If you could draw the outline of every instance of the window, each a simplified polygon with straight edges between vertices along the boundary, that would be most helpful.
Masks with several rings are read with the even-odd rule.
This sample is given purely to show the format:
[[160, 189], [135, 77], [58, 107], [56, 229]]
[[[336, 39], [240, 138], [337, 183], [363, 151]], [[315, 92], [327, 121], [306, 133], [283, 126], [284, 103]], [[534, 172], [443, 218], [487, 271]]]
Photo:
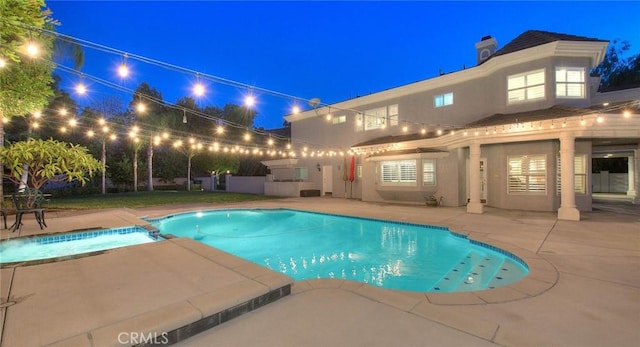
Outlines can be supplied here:
[[545, 99], [545, 71], [544, 70], [539, 70], [533, 71], [523, 74], [508, 76], [507, 87], [507, 99], [509, 104], [526, 101], [541, 99]]
[[[574, 158], [574, 183], [575, 193], [586, 194], [586, 181], [587, 177], [586, 172], [586, 155], [576, 155]], [[557, 160], [557, 192], [560, 193], [561, 191], [561, 162], [560, 155], [558, 155]]]
[[447, 94], [443, 94], [434, 96], [434, 105], [436, 108], [454, 104], [453, 103], [453, 93], [445, 93]]
[[378, 129], [386, 127], [386, 107], [383, 107], [366, 111], [365, 112], [365, 120], [364, 125], [366, 130]]
[[308, 178], [308, 171], [307, 167], [297, 167], [295, 168], [294, 169], [294, 179], [298, 181], [305, 180], [309, 179]]
[[401, 160], [397, 161], [385, 161], [381, 162], [382, 182], [383, 185], [414, 185], [417, 181], [416, 160]]
[[563, 98], [585, 98], [585, 70], [582, 68], [556, 68], [556, 96]]
[[424, 159], [422, 163], [423, 163], [423, 185], [435, 185], [436, 181], [435, 182], [436, 177], [435, 164], [435, 159]]
[[538, 155], [526, 156], [508, 156], [508, 194], [542, 194], [546, 193], [546, 155]]
[[386, 128], [388, 126], [397, 126], [399, 123], [399, 119], [398, 104], [386, 106], [370, 110], [364, 111], [364, 122], [365, 130], [382, 129]]
[[345, 123], [346, 121], [346, 115], [342, 115], [342, 116], [333, 117], [332, 119], [332, 123], [335, 124]]
[[399, 124], [399, 120], [398, 105], [396, 104], [394, 105], [390, 105], [388, 108], [388, 116], [389, 126], [396, 126]]

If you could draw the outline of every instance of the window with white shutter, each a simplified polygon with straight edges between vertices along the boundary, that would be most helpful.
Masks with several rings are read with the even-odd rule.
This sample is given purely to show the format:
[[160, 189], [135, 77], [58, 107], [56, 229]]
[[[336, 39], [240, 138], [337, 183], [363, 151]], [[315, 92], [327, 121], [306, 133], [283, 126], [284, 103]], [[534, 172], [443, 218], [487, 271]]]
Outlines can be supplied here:
[[526, 155], [524, 156], [508, 156], [508, 194], [546, 194], [546, 155]]

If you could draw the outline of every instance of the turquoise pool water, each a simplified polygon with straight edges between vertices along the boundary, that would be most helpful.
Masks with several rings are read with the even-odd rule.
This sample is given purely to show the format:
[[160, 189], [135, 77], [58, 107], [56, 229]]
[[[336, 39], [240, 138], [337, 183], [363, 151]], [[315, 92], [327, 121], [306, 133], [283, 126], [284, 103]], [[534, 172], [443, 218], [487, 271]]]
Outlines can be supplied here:
[[178, 214], [150, 222], [162, 233], [191, 238], [300, 280], [319, 278], [337, 278], [358, 281], [385, 288], [423, 292], [456, 292], [489, 289], [513, 283], [526, 276], [528, 269], [524, 263], [509, 253], [490, 246], [471, 241], [444, 228], [282, 209], [270, 210], [223, 210]]
[[149, 231], [139, 227], [129, 227], [127, 228], [121, 228], [59, 234], [46, 236], [26, 237], [6, 240], [0, 242], [0, 263], [10, 263], [54, 258], [91, 252], [139, 244], [147, 243], [156, 241], [149, 233]]

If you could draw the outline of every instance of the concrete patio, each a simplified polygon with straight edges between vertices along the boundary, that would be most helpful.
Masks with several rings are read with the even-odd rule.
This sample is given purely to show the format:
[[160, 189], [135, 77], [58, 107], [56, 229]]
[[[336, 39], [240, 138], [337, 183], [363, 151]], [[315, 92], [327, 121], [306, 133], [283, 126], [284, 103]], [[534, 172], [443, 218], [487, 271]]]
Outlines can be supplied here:
[[[315, 280], [292, 283], [291, 294], [180, 342], [183, 346], [297, 346], [301, 345], [434, 346], [526, 346], [635, 346], [640, 337], [640, 211], [637, 205], [622, 207], [623, 213], [602, 210], [583, 213], [581, 222], [558, 221], [554, 213], [513, 211], [486, 208], [483, 215], [467, 214], [464, 208], [453, 208], [376, 204], [333, 198], [298, 198], [231, 205], [199, 205], [75, 212], [47, 213], [47, 233], [102, 227], [106, 228], [144, 224], [140, 217], [157, 217], [184, 211], [245, 207], [277, 208], [281, 207], [447, 226], [452, 230], [506, 249], [525, 259], [532, 273], [524, 280], [513, 285], [488, 291], [449, 294], [415, 293], [386, 290], [343, 280]], [[85, 346], [117, 345], [116, 332], [137, 331], [153, 325], [158, 333], [187, 325], [217, 310], [220, 297], [228, 297], [231, 292], [247, 293], [252, 291], [232, 290], [233, 286], [257, 288], [260, 296], [289, 284], [287, 278], [188, 240], [178, 239], [104, 252], [100, 255], [47, 264], [1, 269], [2, 346], [44, 345]], [[19, 236], [41, 233], [34, 220], [27, 220]], [[226, 305], [230, 308], [248, 298], [241, 295]], [[18, 236], [2, 230], [2, 239]], [[149, 313], [161, 311], [149, 324]]]

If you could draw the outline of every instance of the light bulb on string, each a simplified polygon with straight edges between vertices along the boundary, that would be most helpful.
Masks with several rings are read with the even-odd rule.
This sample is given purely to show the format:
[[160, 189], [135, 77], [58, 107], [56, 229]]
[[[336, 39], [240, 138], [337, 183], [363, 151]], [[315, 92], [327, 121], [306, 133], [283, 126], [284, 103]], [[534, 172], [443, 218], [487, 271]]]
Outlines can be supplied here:
[[224, 132], [224, 127], [220, 125], [218, 127], [217, 125], [216, 132], [218, 134], [223, 134]]
[[247, 131], [244, 135], [244, 137], [243, 137], [245, 141], [250, 141], [251, 139], [251, 134], [248, 132]]
[[196, 75], [196, 82], [193, 86], [192, 90], [193, 94], [197, 97], [202, 97], [205, 93], [205, 86], [200, 82], [199, 77], [200, 76]]
[[86, 134], [87, 136], [87, 137], [91, 138], [95, 136], [95, 132], [92, 130], [88, 130]]
[[292, 108], [292, 113], [295, 114], [301, 113], [300, 112], [300, 107], [298, 105], [294, 105]]
[[75, 89], [77, 94], [81, 95], [85, 95], [87, 91], [87, 89], [84, 83], [80, 82], [76, 85]]
[[2, 57], [0, 57], [0, 69], [6, 67], [7, 63], [5, 59]]
[[182, 123], [186, 124], [187, 122], [186, 110], [184, 108], [183, 110], [183, 114]]
[[627, 110], [626, 109], [623, 113], [623, 117], [629, 119], [627, 118], [631, 118], [631, 112]]
[[250, 95], [245, 96], [244, 101], [245, 106], [249, 108], [253, 107], [255, 105], [256, 101], [255, 97], [253, 95], [249, 94]]
[[26, 53], [29, 57], [34, 58], [36, 58], [39, 54], [40, 50], [38, 46], [34, 41], [31, 40], [27, 43], [26, 48]]
[[124, 78], [128, 77], [130, 72], [125, 60], [126, 58], [126, 53], [123, 57], [121, 64], [118, 67], [117, 72], [118, 70], [118, 75], [122, 78]]
[[68, 114], [68, 110], [67, 112], [66, 108], [63, 107], [59, 109], [58, 112], [60, 116], [66, 116]]
[[42, 114], [40, 111], [36, 111], [34, 112], [33, 113], [33, 117], [37, 119], [41, 118]]

